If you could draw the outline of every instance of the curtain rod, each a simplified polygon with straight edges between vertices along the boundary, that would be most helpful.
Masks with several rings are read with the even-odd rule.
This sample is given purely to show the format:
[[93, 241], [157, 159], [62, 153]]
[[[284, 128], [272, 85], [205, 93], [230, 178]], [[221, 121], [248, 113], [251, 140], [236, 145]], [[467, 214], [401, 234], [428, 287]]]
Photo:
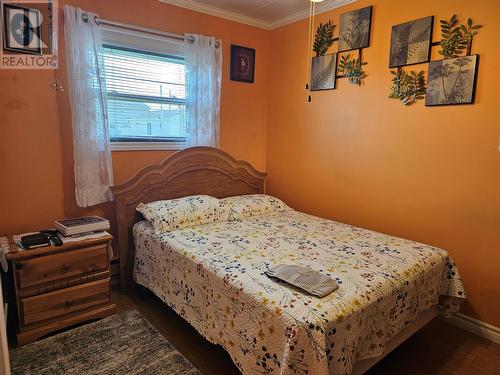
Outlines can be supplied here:
[[[155, 35], [166, 37], [172, 39], [183, 41], [185, 40], [185, 37], [181, 35], [170, 33], [142, 27], [134, 25], [117, 22], [99, 18], [95, 15], [94, 22], [98, 25], [104, 25], [122, 28], [130, 30], [143, 32]], [[90, 21], [87, 14], [82, 14], [82, 21], [86, 22]], [[190, 36], [187, 40], [190, 44], [194, 42], [194, 37]], [[220, 48], [220, 43], [217, 39], [215, 48]]]

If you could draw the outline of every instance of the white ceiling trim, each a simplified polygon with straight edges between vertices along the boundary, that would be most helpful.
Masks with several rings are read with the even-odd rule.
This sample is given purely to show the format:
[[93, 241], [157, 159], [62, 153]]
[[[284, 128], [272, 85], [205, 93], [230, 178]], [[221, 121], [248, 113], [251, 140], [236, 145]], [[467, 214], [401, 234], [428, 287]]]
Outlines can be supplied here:
[[[301, 20], [309, 17], [309, 9], [299, 12], [273, 22], [268, 22], [252, 17], [245, 16], [241, 14], [215, 7], [202, 4], [192, 0], [158, 0], [161, 2], [214, 16], [252, 26], [267, 30], [273, 29]], [[316, 3], [316, 15], [354, 2], [358, 0], [336, 0], [336, 1], [325, 3]]]
[[[302, 11], [268, 24], [268, 29], [273, 29], [290, 24], [297, 21], [308, 18], [309, 16], [309, 9]], [[358, 0], [338, 0], [333, 2], [327, 3], [316, 3], [316, 10], [315, 14], [318, 14], [326, 12], [330, 10], [335, 9], [348, 4], [356, 2]]]
[[230, 11], [225, 10], [218, 8], [195, 2], [191, 0], [158, 0], [161, 2], [169, 4], [214, 16], [225, 19], [249, 25], [264, 29], [268, 29], [268, 23], [258, 19], [251, 17], [246, 16]]

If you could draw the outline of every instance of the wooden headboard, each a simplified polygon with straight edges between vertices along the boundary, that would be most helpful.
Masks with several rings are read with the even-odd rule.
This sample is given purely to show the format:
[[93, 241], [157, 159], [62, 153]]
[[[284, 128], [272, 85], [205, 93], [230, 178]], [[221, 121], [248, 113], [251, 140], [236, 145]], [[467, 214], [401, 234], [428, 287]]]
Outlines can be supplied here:
[[246, 194], [263, 193], [266, 174], [258, 171], [245, 161], [238, 161], [226, 153], [217, 149], [209, 147], [194, 147], [177, 152], [158, 165], [149, 166], [143, 169], [129, 181], [111, 188], [115, 198], [120, 262], [121, 286], [123, 292], [131, 290], [133, 283], [133, 267], [135, 256], [135, 249], [132, 231], [134, 224], [144, 218], [135, 210], [139, 202], [148, 203], [153, 201], [178, 198], [191, 195], [200, 194], [210, 195], [219, 198]]

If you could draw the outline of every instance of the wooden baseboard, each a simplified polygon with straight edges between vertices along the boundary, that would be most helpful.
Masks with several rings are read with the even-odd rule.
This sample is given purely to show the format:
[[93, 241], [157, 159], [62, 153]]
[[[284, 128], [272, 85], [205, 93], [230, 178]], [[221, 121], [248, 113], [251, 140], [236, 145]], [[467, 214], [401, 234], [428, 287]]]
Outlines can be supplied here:
[[500, 328], [478, 320], [465, 315], [460, 313], [458, 313], [453, 316], [444, 320], [462, 329], [472, 333], [496, 343], [500, 345]]

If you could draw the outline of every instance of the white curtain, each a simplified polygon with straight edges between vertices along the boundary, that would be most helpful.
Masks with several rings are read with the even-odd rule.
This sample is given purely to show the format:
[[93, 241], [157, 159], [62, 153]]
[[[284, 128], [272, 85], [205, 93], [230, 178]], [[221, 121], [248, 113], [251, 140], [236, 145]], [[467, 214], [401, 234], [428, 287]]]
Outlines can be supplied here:
[[222, 66], [222, 47], [221, 42], [212, 37], [192, 34], [185, 34], [185, 59], [187, 74], [187, 96], [186, 100], [187, 122], [186, 147], [197, 146], [206, 146], [219, 147], [220, 115], [221, 74]]
[[[64, 26], [67, 56], [68, 83], [72, 117], [74, 152], [75, 189], [77, 205], [81, 207], [86, 207], [112, 200], [110, 188], [112, 184], [112, 167], [106, 103], [106, 89], [103, 64], [103, 52], [101, 30], [95, 21], [96, 15], [71, 6], [64, 5]], [[86, 23], [82, 19], [82, 14], [86, 15]]]

